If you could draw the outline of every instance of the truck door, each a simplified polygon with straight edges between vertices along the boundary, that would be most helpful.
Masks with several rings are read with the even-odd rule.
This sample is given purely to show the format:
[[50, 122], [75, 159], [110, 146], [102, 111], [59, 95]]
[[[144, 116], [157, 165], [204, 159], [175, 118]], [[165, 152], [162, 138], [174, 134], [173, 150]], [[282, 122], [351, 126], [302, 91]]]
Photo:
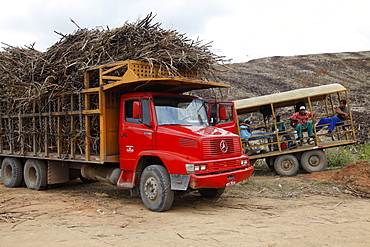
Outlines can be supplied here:
[[211, 101], [209, 104], [208, 111], [209, 121], [211, 125], [227, 130], [233, 133], [238, 133], [236, 111], [233, 102], [228, 102], [224, 101], [220, 102]]
[[122, 98], [121, 102], [122, 112], [120, 122], [121, 122], [120, 127], [119, 143], [120, 149], [120, 157], [121, 169], [131, 171], [135, 170], [136, 161], [140, 153], [145, 150], [149, 150], [153, 149], [154, 138], [153, 133], [149, 103], [148, 98]]

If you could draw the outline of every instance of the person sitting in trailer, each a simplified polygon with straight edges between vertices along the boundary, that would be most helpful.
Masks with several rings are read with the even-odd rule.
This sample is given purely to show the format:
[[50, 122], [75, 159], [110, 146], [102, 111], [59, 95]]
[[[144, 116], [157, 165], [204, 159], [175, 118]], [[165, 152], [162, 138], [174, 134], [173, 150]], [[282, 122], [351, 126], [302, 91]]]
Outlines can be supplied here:
[[[343, 120], [344, 121], [348, 120], [349, 116], [348, 115], [347, 101], [345, 100], [340, 100], [339, 108], [338, 106], [336, 109], [337, 116], [333, 116], [330, 120], [330, 118], [324, 118], [320, 119], [320, 120], [316, 126], [316, 130], [317, 132], [321, 130], [323, 128], [328, 126], [327, 125], [327, 124], [330, 124], [329, 129], [326, 135], [326, 136], [330, 137], [332, 133], [332, 131], [334, 131], [335, 126], [339, 126], [344, 124]], [[322, 125], [326, 125], [324, 126]]]
[[[275, 132], [263, 132], [251, 133], [255, 130], [261, 129], [259, 128], [251, 128], [251, 122], [248, 120], [244, 120], [246, 121], [239, 121], [240, 133], [242, 139], [244, 139], [241, 141], [248, 141], [261, 139], [266, 138], [273, 137]], [[265, 136], [260, 136], [260, 135], [264, 135]]]
[[[290, 141], [286, 144], [288, 145], [286, 146], [290, 148], [295, 146], [295, 144], [291, 141], [289, 140], [292, 140], [292, 138], [289, 133], [288, 133], [284, 132], [287, 129], [284, 122], [281, 122], [281, 116], [279, 115], [277, 116], [276, 117], [276, 128], [281, 139], [285, 140], [286, 141]], [[277, 144], [274, 144], [274, 149], [276, 150], [278, 149]], [[277, 140], [275, 136], [274, 135], [273, 142], [277, 142]], [[275, 130], [275, 127], [272, 123], [272, 130]], [[285, 133], [279, 133], [282, 132], [283, 132]]]
[[[285, 123], [283, 122], [281, 122], [281, 118], [279, 114], [277, 117], [276, 115], [276, 121], [277, 125], [276, 123], [277, 130], [278, 132], [285, 131]], [[273, 129], [275, 129], [274, 127], [273, 125]]]
[[313, 121], [315, 121], [315, 113], [306, 112], [306, 108], [305, 106], [301, 106], [298, 112], [294, 113], [290, 118], [290, 120], [294, 122], [293, 127], [294, 125], [297, 132], [298, 137], [296, 139], [298, 142], [303, 137], [302, 133], [303, 131], [307, 131], [310, 138], [314, 138], [313, 127], [313, 123], [307, 120], [311, 117], [313, 117]]

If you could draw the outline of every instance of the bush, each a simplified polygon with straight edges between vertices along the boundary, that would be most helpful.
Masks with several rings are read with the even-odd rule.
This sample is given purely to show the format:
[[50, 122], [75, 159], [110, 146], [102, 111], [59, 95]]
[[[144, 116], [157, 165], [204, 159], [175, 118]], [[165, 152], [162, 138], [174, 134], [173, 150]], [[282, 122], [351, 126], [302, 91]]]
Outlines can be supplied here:
[[366, 160], [370, 161], [370, 143], [364, 143], [366, 144], [357, 145], [358, 149], [358, 156], [359, 160]]
[[328, 162], [328, 169], [333, 169], [342, 168], [348, 164], [349, 163], [354, 162], [360, 160], [370, 160], [370, 146], [369, 142], [364, 144], [350, 145], [349, 146], [330, 148], [325, 150], [327, 156]]

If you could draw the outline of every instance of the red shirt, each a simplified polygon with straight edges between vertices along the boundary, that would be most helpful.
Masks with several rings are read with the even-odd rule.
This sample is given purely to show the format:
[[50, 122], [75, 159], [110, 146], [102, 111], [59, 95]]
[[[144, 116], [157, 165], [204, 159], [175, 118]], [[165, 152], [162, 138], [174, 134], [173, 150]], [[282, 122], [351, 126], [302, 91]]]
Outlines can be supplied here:
[[300, 115], [299, 112], [297, 112], [290, 117], [293, 118], [299, 119], [297, 124], [302, 124], [302, 126], [306, 125], [306, 124], [308, 121], [308, 119], [303, 119], [301, 118], [306, 118], [311, 117], [311, 113], [307, 112], [306, 111], [305, 115]]

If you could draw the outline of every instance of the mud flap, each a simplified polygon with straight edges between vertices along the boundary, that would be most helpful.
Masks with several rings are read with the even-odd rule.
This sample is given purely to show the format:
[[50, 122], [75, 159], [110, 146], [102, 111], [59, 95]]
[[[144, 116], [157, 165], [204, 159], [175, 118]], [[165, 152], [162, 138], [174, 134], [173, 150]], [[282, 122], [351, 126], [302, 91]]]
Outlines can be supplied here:
[[184, 191], [187, 190], [190, 180], [190, 175], [171, 174], [170, 174], [171, 186], [171, 190], [180, 190]]
[[54, 161], [48, 161], [48, 184], [56, 184], [68, 182], [70, 177], [69, 174], [69, 165], [62, 162]]

